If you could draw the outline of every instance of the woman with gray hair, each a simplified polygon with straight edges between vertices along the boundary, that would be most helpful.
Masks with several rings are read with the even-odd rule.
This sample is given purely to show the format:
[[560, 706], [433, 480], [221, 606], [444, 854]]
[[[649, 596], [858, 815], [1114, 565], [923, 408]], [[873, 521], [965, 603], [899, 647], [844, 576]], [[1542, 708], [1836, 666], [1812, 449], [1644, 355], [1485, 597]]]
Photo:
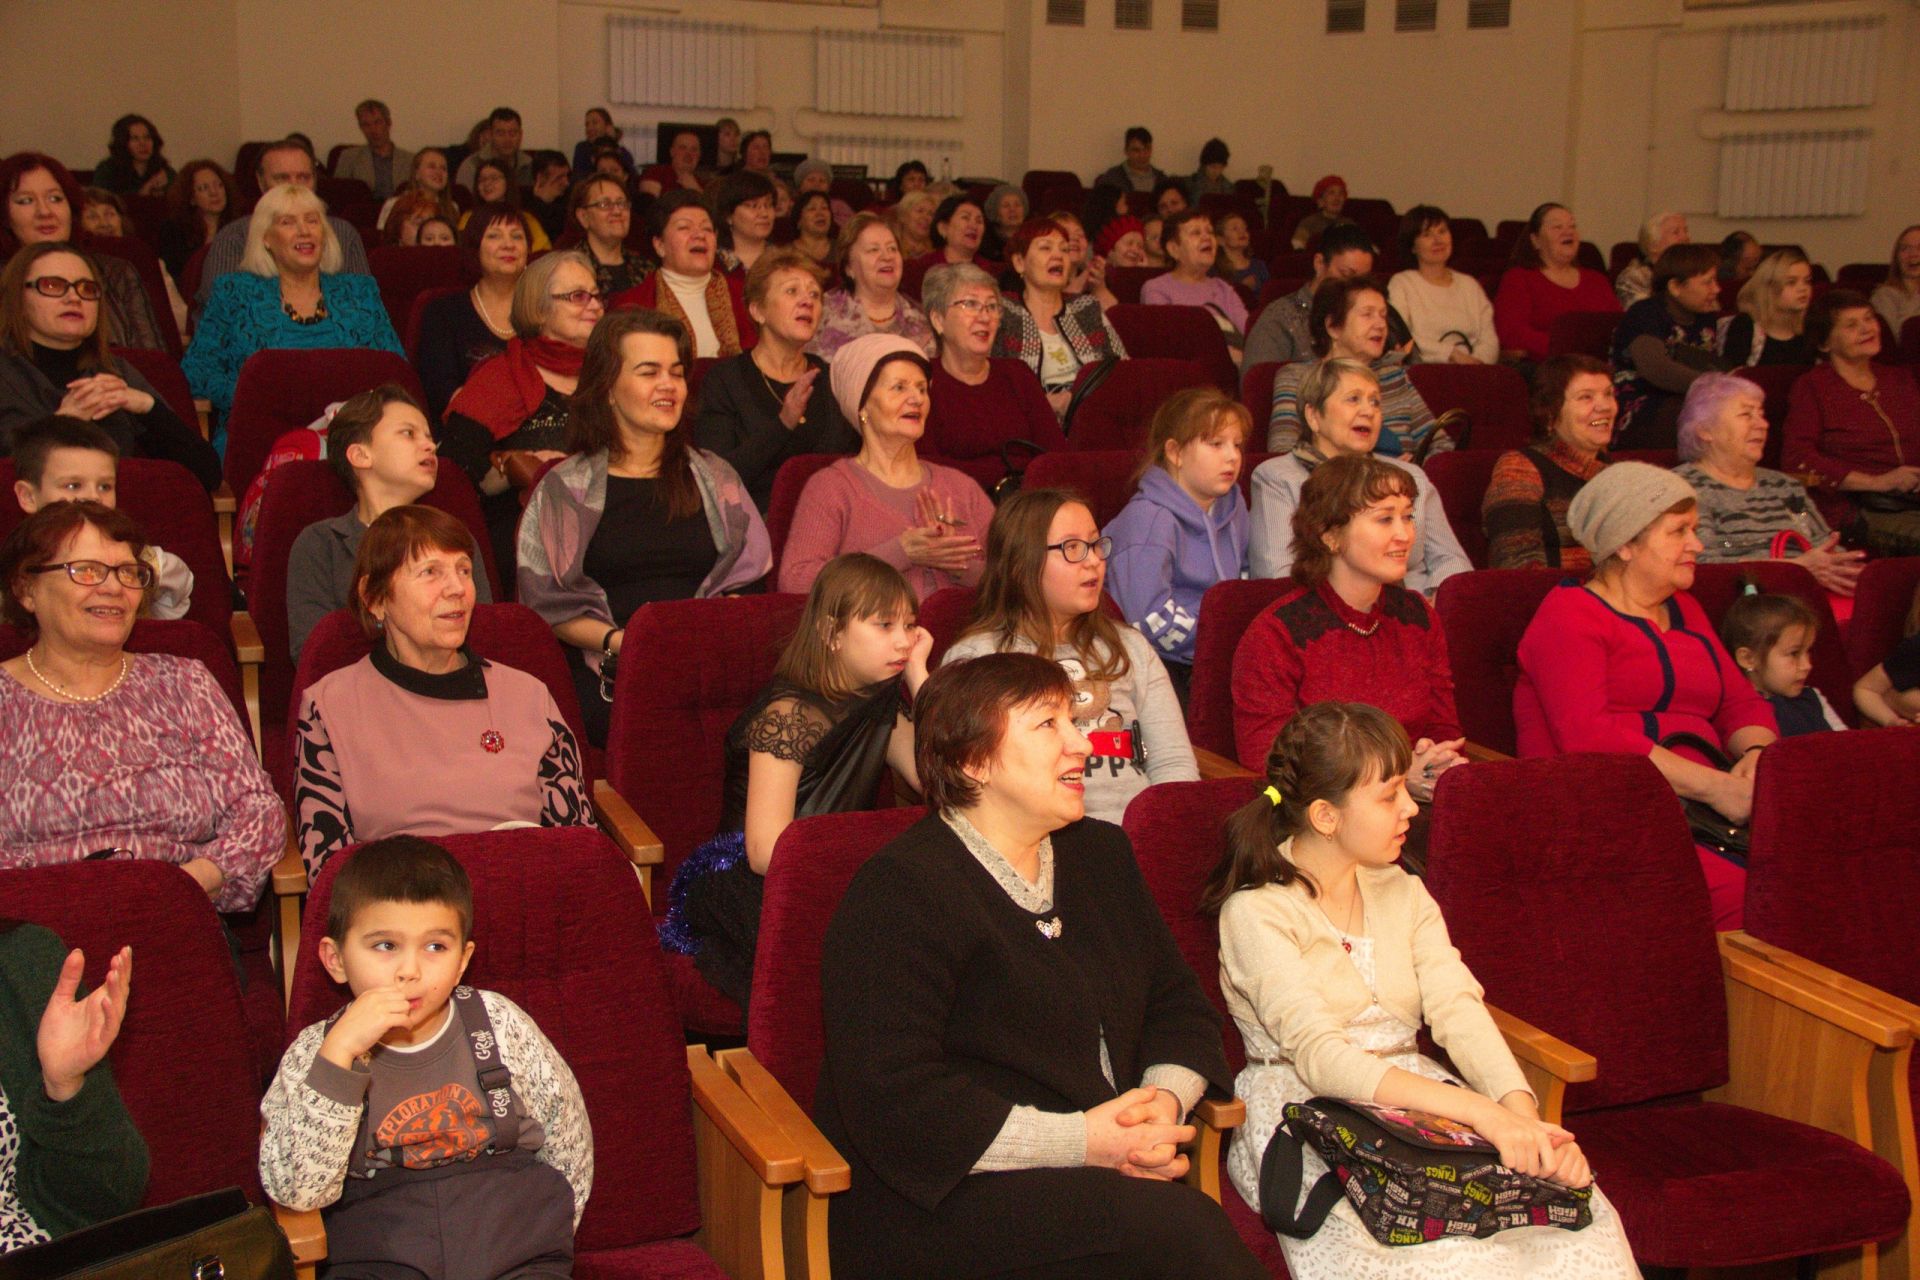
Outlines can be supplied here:
[[987, 222], [987, 229], [978, 254], [996, 262], [1008, 261], [1007, 246], [1029, 216], [1029, 206], [1025, 192], [1020, 186], [1004, 182], [991, 189], [984, 206]]
[[1652, 295], [1653, 265], [1665, 250], [1675, 244], [1690, 242], [1690, 233], [1685, 215], [1675, 212], [1661, 212], [1653, 215], [1642, 225], [1638, 239], [1639, 255], [1623, 268], [1615, 281], [1615, 293], [1624, 309]]
[[[1513, 696], [1518, 755], [1532, 757], [1592, 751], [1646, 755], [1679, 797], [1705, 807], [1733, 826], [1750, 817], [1758, 752], [1779, 737], [1774, 713], [1727, 653], [1704, 610], [1690, 594], [1701, 549], [1697, 495], [1679, 475], [1644, 463], [1627, 461], [1604, 468], [1573, 499], [1567, 519], [1597, 567], [1586, 584], [1564, 583], [1545, 597], [1518, 646], [1520, 676]], [[1741, 928], [1745, 877], [1744, 859], [1701, 843], [1698, 850], [1718, 930]]]
[[988, 489], [1009, 473], [1006, 445], [1020, 441], [1023, 456], [1066, 447], [1064, 436], [1036, 374], [1019, 358], [990, 358], [1003, 313], [1003, 302], [992, 276], [973, 264], [951, 264], [932, 268], [923, 281], [922, 300], [937, 338], [938, 356], [930, 375], [932, 408], [924, 441], [925, 451], [971, 476]]
[[263, 195], [253, 212], [238, 270], [218, 277], [182, 366], [195, 396], [207, 398], [222, 419], [231, 408], [234, 387], [242, 366], [252, 354], [265, 349], [369, 348], [404, 354], [372, 277], [340, 271], [343, 251], [329, 224], [324, 203], [306, 188], [283, 184]]
[[1768, 434], [1763, 392], [1756, 384], [1734, 374], [1707, 373], [1690, 386], [1678, 420], [1679, 476], [1692, 486], [1699, 500], [1700, 561], [1707, 563], [1791, 559], [1805, 567], [1830, 593], [1852, 597], [1865, 553], [1844, 548], [1811, 501], [1803, 484], [1792, 476], [1759, 466]]

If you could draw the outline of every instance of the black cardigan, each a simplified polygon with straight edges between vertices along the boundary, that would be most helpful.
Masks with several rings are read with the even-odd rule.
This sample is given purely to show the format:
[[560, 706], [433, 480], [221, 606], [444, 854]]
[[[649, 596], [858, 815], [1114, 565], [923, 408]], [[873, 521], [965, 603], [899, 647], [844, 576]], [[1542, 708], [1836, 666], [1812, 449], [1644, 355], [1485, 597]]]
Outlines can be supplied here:
[[[852, 1166], [852, 1185], [830, 1219], [835, 1273], [846, 1277], [982, 1275], [1096, 1253], [1115, 1230], [1108, 1182], [1062, 1170], [968, 1176], [1017, 1103], [1065, 1113], [1090, 1109], [1137, 1085], [1147, 1066], [1181, 1064], [1204, 1076], [1214, 1097], [1231, 1095], [1219, 1020], [1160, 917], [1119, 827], [1086, 819], [1054, 833], [1056, 939], [1048, 940], [939, 817], [930, 814], [869, 861], [856, 876], [829, 927], [822, 958], [825, 1057], [814, 1108], [821, 1129]], [[1100, 1073], [1099, 1042], [1104, 1031], [1118, 1090]]]
[[826, 361], [807, 355], [809, 365], [818, 370], [804, 413], [805, 420], [790, 430], [779, 419], [782, 403], [774, 397], [776, 389], [783, 398], [791, 383], [769, 383], [748, 352], [714, 363], [701, 382], [692, 443], [715, 453], [733, 466], [760, 510], [767, 510], [775, 476], [786, 459], [805, 453], [852, 453], [859, 449], [862, 440], [844, 418], [832, 393]]

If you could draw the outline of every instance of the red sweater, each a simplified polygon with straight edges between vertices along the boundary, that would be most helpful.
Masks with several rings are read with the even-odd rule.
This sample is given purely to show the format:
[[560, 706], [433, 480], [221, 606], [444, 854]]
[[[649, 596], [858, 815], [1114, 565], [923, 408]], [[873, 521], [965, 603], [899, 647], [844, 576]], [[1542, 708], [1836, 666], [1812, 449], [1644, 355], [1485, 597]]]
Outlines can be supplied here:
[[1502, 349], [1520, 349], [1535, 361], [1547, 359], [1550, 329], [1554, 320], [1564, 313], [1579, 311], [1620, 312], [1620, 303], [1607, 278], [1594, 270], [1581, 268], [1577, 285], [1569, 290], [1554, 283], [1539, 269], [1516, 267], [1508, 269], [1500, 282], [1494, 304], [1496, 328]]
[[1879, 412], [1863, 394], [1852, 387], [1827, 362], [1821, 362], [1793, 383], [1782, 438], [1782, 469], [1789, 472], [1817, 472], [1826, 482], [1826, 488], [1814, 490], [1823, 514], [1836, 529], [1852, 519], [1852, 509], [1836, 486], [1852, 471], [1876, 475], [1902, 465], [1920, 464], [1920, 388], [1909, 369], [1885, 364], [1874, 364]]
[[1232, 687], [1237, 754], [1243, 766], [1262, 772], [1273, 739], [1298, 708], [1328, 700], [1366, 702], [1398, 718], [1411, 737], [1443, 741], [1461, 737], [1445, 638], [1432, 607], [1417, 593], [1387, 585], [1370, 613], [1350, 609], [1326, 584], [1310, 589], [1296, 584], [1283, 593], [1272, 608], [1249, 626], [1234, 654]]
[[[990, 360], [988, 381], [977, 386], [964, 383], [935, 361], [930, 380], [930, 414], [921, 446], [922, 455], [965, 472], [986, 488], [1005, 475], [1000, 446], [1009, 439], [1028, 439], [1047, 451], [1066, 448], [1066, 441], [1036, 374], [1021, 360], [1004, 358]], [[1018, 456], [1021, 461], [1032, 455], [1023, 449]]]

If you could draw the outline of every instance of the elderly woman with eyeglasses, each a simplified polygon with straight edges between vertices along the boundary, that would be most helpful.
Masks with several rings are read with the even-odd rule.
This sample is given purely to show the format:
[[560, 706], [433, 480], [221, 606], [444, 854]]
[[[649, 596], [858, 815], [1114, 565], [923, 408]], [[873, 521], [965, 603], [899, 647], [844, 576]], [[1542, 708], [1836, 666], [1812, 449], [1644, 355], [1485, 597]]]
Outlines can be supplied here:
[[1053, 410], [1035, 374], [1020, 359], [991, 357], [1004, 306], [993, 278], [972, 263], [937, 266], [927, 273], [922, 290], [923, 303], [938, 339], [938, 357], [929, 376], [933, 408], [923, 442], [927, 452], [970, 475], [984, 486], [991, 486], [1007, 475], [1009, 442], [1018, 442], [1022, 462], [1034, 453], [1067, 447]]
[[189, 658], [127, 651], [127, 643], [155, 574], [141, 556], [147, 544], [132, 519], [99, 503], [53, 502], [30, 517], [0, 545], [0, 614], [31, 641], [25, 653], [0, 664], [0, 722], [8, 726], [9, 750], [0, 754], [0, 869], [105, 858], [173, 862], [194, 879], [222, 912], [252, 909], [285, 838], [285, 812], [257, 761], [241, 717], [206, 667]]
[[404, 354], [373, 277], [340, 271], [343, 252], [327, 218], [325, 204], [311, 190], [287, 184], [268, 191], [254, 208], [239, 269], [216, 280], [182, 368], [195, 395], [208, 398], [221, 418], [228, 414], [241, 367], [252, 354], [264, 349], [369, 348]]

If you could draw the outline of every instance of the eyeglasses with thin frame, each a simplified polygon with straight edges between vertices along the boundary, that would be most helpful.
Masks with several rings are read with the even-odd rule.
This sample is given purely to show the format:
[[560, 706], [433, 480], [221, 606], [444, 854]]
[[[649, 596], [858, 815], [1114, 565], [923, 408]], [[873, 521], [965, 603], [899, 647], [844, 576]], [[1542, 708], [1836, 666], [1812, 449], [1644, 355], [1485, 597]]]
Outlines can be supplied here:
[[583, 308], [592, 303], [604, 304], [606, 295], [600, 292], [581, 289], [562, 293], [549, 294], [553, 300], [566, 302], [574, 306]]
[[989, 317], [1002, 315], [1003, 307], [998, 301], [973, 298], [961, 298], [952, 302], [950, 306], [971, 313]]
[[623, 198], [605, 198], [600, 200], [584, 203], [581, 207], [604, 213], [629, 211], [632, 207], [630, 202]]
[[25, 285], [42, 296], [55, 299], [63, 298], [71, 291], [82, 301], [98, 301], [102, 294], [102, 287], [98, 281], [91, 279], [70, 279], [53, 275], [43, 275], [26, 281]]
[[1076, 538], [1071, 538], [1047, 545], [1046, 550], [1059, 551], [1065, 561], [1072, 564], [1084, 562], [1090, 551], [1103, 561], [1109, 559], [1113, 544], [1113, 537], [1104, 535], [1092, 542]]
[[64, 570], [72, 582], [80, 586], [91, 587], [102, 585], [110, 573], [117, 577], [124, 586], [145, 591], [153, 585], [157, 574], [152, 566], [144, 562], [136, 561], [112, 565], [92, 560], [76, 560], [40, 565], [28, 571], [41, 574]]

